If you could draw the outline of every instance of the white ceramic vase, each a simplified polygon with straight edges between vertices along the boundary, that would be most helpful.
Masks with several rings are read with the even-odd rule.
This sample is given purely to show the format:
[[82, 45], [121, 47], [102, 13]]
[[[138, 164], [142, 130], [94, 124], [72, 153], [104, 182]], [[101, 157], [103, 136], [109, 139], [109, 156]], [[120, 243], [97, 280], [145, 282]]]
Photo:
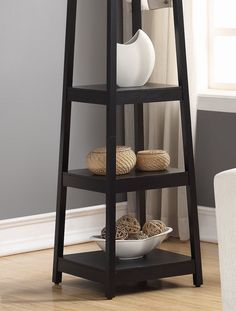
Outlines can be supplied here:
[[120, 87], [133, 87], [142, 86], [146, 84], [150, 77], [153, 71], [155, 63], [155, 50], [152, 41], [144, 31], [140, 29], [136, 33], [129, 41], [123, 44], [117, 44], [117, 85]]

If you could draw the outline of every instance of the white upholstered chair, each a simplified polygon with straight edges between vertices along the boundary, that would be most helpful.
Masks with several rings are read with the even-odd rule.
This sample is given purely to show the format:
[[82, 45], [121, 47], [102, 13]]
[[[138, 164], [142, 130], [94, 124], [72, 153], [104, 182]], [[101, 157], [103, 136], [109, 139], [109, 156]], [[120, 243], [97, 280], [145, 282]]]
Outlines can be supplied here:
[[214, 183], [215, 191], [216, 213], [218, 237], [220, 266], [221, 286], [223, 309], [225, 311], [236, 311], [236, 169], [232, 169], [218, 174], [215, 177]]

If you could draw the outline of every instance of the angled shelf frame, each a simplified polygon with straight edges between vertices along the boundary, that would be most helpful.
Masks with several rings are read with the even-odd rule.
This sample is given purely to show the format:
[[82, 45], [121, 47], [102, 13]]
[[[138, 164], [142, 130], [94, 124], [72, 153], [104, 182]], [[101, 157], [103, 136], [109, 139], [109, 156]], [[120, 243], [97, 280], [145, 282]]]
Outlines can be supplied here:
[[[182, 0], [166, 0], [160, 1], [160, 8], [173, 6], [178, 74], [179, 85], [175, 86], [149, 83], [142, 87], [134, 88], [118, 88], [116, 84], [117, 8], [118, 0], [107, 0], [107, 85], [73, 86], [73, 73], [77, 0], [68, 0], [67, 14], [64, 73], [61, 126], [60, 150], [58, 178], [57, 205], [53, 273], [53, 282], [59, 284], [62, 280], [62, 273], [66, 273], [105, 284], [105, 294], [108, 299], [112, 299], [115, 295], [115, 288], [118, 283], [129, 281], [131, 276], [134, 281], [141, 282], [156, 278], [161, 278], [189, 274], [193, 274], [193, 284], [198, 287], [203, 283], [201, 260], [194, 166], [188, 82]], [[152, 189], [185, 186], [187, 191], [191, 252], [191, 256], [186, 256], [162, 250], [155, 250], [148, 255], [141, 259], [121, 262], [115, 256], [116, 193], [136, 191], [138, 216], [141, 224], [145, 223], [146, 215], [145, 190]], [[118, 105], [134, 104], [135, 151], [144, 149], [143, 112], [143, 103], [162, 101], [179, 101], [180, 105], [182, 126], [185, 170], [170, 168], [164, 172], [140, 172], [134, 171], [129, 174], [117, 177], [115, 173], [116, 153], [116, 109]], [[106, 193], [106, 229], [108, 233], [106, 241], [106, 253], [101, 251], [64, 255], [65, 216], [67, 192], [68, 187]], [[86, 169], [80, 170], [68, 170], [71, 114], [71, 108], [72, 102], [78, 102], [105, 105], [106, 109], [106, 139], [107, 157], [106, 161], [107, 172], [106, 176], [95, 176]], [[133, 33], [142, 28], [141, 11], [141, 0], [132, 0], [132, 21]]]
[[[144, 190], [156, 189], [172, 187], [184, 186], [188, 185], [188, 173], [184, 171], [179, 169], [169, 168], [168, 170], [159, 172], [145, 172], [133, 171], [129, 174], [117, 176], [115, 183], [115, 193], [122, 193], [138, 191]], [[106, 193], [107, 189], [107, 184], [106, 177], [102, 176], [98, 176], [93, 174], [87, 169], [80, 170], [74, 170], [63, 173], [63, 185], [66, 187], [71, 187], [81, 189], [88, 190], [96, 192]]]
[[[155, 102], [172, 101], [182, 100], [182, 91], [180, 87], [176, 86], [166, 85], [151, 83], [147, 83], [145, 86], [132, 88], [117, 88], [117, 105], [121, 105], [139, 103], [140, 101], [143, 103]], [[108, 91], [106, 85], [92, 85], [88, 86], [84, 86], [72, 87], [68, 89], [68, 100], [76, 102], [92, 103], [93, 104], [106, 105], [108, 102]]]

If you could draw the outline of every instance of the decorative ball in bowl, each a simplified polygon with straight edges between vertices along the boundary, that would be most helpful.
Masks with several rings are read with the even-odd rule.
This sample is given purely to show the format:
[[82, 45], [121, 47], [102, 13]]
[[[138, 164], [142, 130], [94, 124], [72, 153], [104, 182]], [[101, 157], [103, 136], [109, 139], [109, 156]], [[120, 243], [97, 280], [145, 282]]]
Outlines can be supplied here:
[[142, 150], [144, 151], [139, 151], [137, 155], [137, 169], [141, 170], [142, 171], [159, 171], [166, 170], [168, 167], [170, 163], [170, 157], [168, 153], [166, 151], [162, 150]]
[[[129, 260], [138, 259], [143, 257], [149, 253], [154, 249], [159, 246], [169, 233], [173, 231], [173, 229], [169, 227], [166, 227], [164, 232], [161, 233], [153, 236], [142, 239], [130, 240], [116, 240], [116, 257], [117, 257], [121, 260]], [[105, 251], [106, 247], [106, 240], [100, 236], [94, 236], [90, 238], [92, 239], [91, 240], [95, 241], [100, 248], [104, 251]]]
[[[170, 232], [172, 232], [172, 228], [168, 227], [160, 220], [149, 220], [144, 224], [142, 228], [138, 220], [134, 217], [130, 215], [124, 215], [116, 221], [115, 235], [116, 245], [116, 257], [122, 260], [136, 259], [141, 258], [151, 252], [154, 248], [158, 247]], [[101, 235], [91, 237], [91, 240], [95, 241], [100, 248], [105, 252], [106, 246], [106, 241], [107, 233], [106, 227], [101, 230]]]
[[[124, 146], [117, 146], [116, 149], [116, 175], [121, 175], [129, 173], [134, 167], [136, 163], [136, 156], [134, 152], [132, 151], [130, 147]], [[106, 175], [106, 149], [105, 147], [101, 147], [94, 150], [90, 152], [87, 156], [87, 163], [88, 169], [92, 172], [97, 175]]]

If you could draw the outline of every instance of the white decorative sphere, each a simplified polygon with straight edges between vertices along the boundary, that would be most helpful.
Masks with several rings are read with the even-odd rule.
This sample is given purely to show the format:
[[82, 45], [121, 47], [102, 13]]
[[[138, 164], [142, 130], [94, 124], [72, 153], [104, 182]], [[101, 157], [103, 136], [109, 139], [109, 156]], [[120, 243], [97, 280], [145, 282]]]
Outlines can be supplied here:
[[146, 84], [150, 77], [153, 71], [155, 63], [155, 50], [152, 41], [144, 31], [140, 29], [136, 33], [129, 41], [123, 44], [117, 44], [117, 85], [120, 87], [131, 87], [142, 86]]

